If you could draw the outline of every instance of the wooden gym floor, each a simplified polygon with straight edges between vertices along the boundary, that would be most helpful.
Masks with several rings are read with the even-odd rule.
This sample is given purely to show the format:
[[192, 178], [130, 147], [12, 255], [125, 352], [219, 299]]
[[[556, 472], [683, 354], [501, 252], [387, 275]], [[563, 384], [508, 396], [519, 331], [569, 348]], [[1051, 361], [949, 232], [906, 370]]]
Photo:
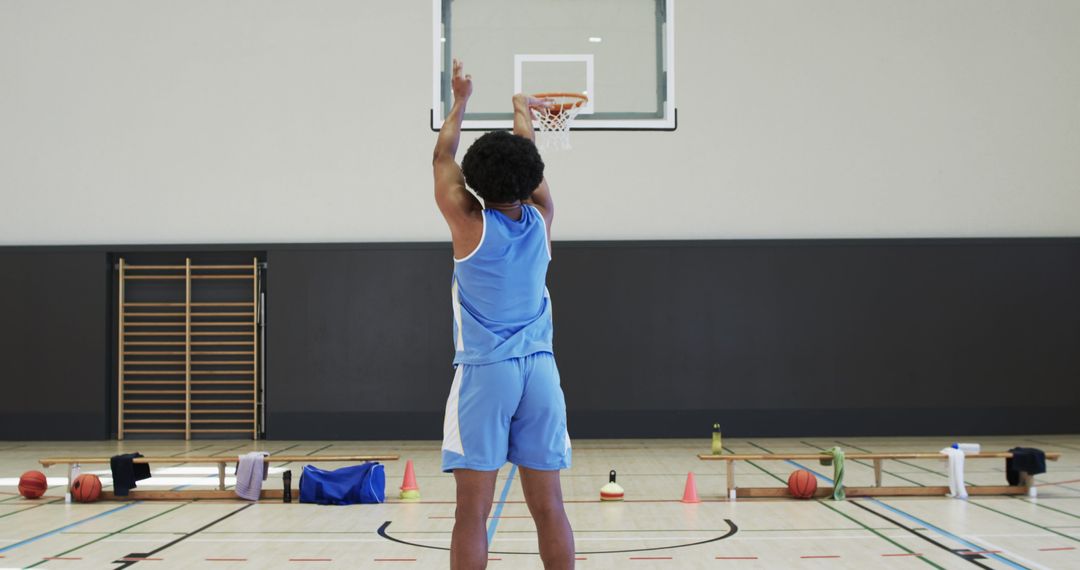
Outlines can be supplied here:
[[[438, 472], [439, 442], [126, 441], [122, 442], [0, 442], [0, 567], [33, 568], [445, 568], [454, 508], [452, 477]], [[575, 440], [574, 467], [563, 474], [567, 509], [576, 534], [580, 569], [815, 568], [1080, 568], [1080, 436], [1051, 435], [967, 438], [992, 451], [1020, 445], [1065, 453], [1039, 480], [1038, 498], [1021, 497], [856, 499], [843, 502], [760, 499], [724, 500], [722, 462], [699, 462], [694, 454], [709, 451], [708, 437], [697, 440]], [[215, 466], [183, 464], [184, 454], [233, 456], [252, 450], [309, 454], [388, 452], [401, 454], [402, 461], [387, 464], [388, 504], [344, 507], [227, 501], [64, 504], [62, 465], [45, 470], [52, 487], [43, 499], [29, 502], [16, 494], [17, 477], [45, 456], [97, 456], [131, 451], [176, 457], [176, 464], [152, 466], [155, 476], [139, 484], [140, 489], [212, 488], [216, 482]], [[534, 533], [514, 470], [507, 466], [500, 473], [489, 532], [492, 537], [490, 569], [540, 569]], [[839, 445], [850, 451], [935, 451], [950, 442], [950, 438], [726, 439], [727, 450], [740, 453], [803, 452]], [[885, 485], [941, 485], [946, 479], [943, 461], [890, 461], [885, 464]], [[745, 486], [782, 485], [795, 465], [778, 461], [739, 465], [739, 484]], [[1004, 461], [980, 460], [967, 463], [966, 480], [972, 485], [1004, 483]], [[414, 460], [423, 501], [403, 504], [395, 498], [407, 458]], [[600, 504], [598, 493], [610, 469], [617, 469], [627, 501]], [[848, 462], [845, 479], [848, 485], [870, 485], [873, 477], [871, 466]], [[680, 502], [687, 472], [695, 472], [702, 503], [687, 505]], [[280, 488], [280, 472], [291, 468], [296, 486], [302, 464], [273, 464], [268, 488]], [[831, 467], [805, 466], [831, 477]], [[109, 489], [108, 470], [90, 470], [100, 475]]]

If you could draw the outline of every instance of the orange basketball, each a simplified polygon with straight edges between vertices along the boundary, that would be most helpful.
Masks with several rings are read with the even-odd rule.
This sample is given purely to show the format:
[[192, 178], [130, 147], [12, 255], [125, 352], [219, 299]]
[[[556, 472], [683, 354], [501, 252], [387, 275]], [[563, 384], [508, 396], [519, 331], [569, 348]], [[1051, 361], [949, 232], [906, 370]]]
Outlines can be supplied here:
[[88, 503], [96, 501], [100, 498], [102, 487], [100, 479], [96, 475], [90, 474], [82, 474], [77, 477], [71, 487], [71, 494], [73, 499], [78, 502]]
[[46, 476], [41, 471], [32, 470], [24, 473], [20, 478], [18, 485], [18, 490], [21, 495], [28, 499], [36, 499], [42, 496], [48, 488]]
[[792, 496], [802, 499], [809, 499], [813, 496], [817, 488], [817, 483], [816, 479], [809, 471], [803, 470], [796, 470], [789, 475], [788, 484], [788, 489]]

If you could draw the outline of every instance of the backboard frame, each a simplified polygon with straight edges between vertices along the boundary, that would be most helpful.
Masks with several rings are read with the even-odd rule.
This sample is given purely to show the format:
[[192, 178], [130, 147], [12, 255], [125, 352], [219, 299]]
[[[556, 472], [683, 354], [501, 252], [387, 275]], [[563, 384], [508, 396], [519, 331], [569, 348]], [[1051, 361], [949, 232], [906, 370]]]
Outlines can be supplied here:
[[[675, 102], [675, 25], [674, 0], [656, 0], [664, 3], [662, 39], [663, 43], [663, 61], [661, 82], [664, 86], [662, 116], [657, 118], [630, 118], [578, 120], [570, 128], [574, 131], [584, 131], [588, 130], [603, 131], [623, 130], [630, 131], [674, 131], [677, 127], [677, 110]], [[433, 7], [432, 36], [433, 40], [432, 105], [430, 112], [430, 126], [432, 131], [438, 131], [442, 126], [446, 111], [443, 99], [449, 80], [449, 68], [444, 74], [443, 31], [443, 0], [432, 0]], [[523, 62], [534, 61], [584, 61], [583, 57], [589, 54], [514, 54], [515, 74], [515, 88], [520, 89], [520, 67]], [[462, 130], [477, 131], [508, 130], [513, 128], [512, 119], [466, 119], [462, 123]], [[592, 60], [589, 55], [587, 67], [591, 84]], [[589, 112], [593, 106], [593, 94], [590, 86]], [[514, 93], [507, 93], [507, 99]]]

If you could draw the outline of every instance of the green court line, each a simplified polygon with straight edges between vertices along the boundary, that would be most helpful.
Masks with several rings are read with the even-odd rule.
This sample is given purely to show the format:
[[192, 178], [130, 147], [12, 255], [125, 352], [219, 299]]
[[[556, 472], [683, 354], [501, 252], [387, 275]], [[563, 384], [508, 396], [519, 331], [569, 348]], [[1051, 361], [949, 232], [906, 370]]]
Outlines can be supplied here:
[[[814, 501], [823, 505], [844, 517], [854, 522], [865, 529], [882, 538], [908, 553], [913, 553], [915, 552], [885, 536], [881, 533], [873, 529], [859, 521], [840, 511], [823, 501], [819, 500]], [[917, 558], [930, 565], [941, 570], [946, 569], [929, 560], [922, 556], [917, 557]], [[752, 442], [747, 442], [751, 445], [769, 454], [773, 454], [773, 451]]]
[[1056, 531], [1050, 528], [1014, 515], [1001, 511], [969, 499], [968, 503], [1004, 516], [1027, 524], [1064, 537], [1075, 542], [1080, 542], [1080, 539], [1067, 534]]
[[[915, 468], [942, 478], [948, 479], [948, 474], [937, 471], [905, 460], [897, 459], [892, 459], [889, 461], [895, 461], [913, 468]], [[873, 453], [872, 451], [840, 441], [836, 441], [836, 443], [844, 447], [849, 447], [865, 453]], [[965, 486], [979, 486], [975, 484], [964, 480]]]
[[1042, 440], [1039, 440], [1028, 438], [1024, 440], [1031, 442], [1037, 443], [1043, 445], [1055, 446], [1076, 451], [1080, 451], [1080, 447], [1075, 447], [1068, 444], [1059, 443]]
[[[912, 480], [883, 468], [883, 472], [903, 480], [921, 487], [925, 487], [925, 485], [917, 481]], [[864, 460], [853, 459], [852, 462], [868, 467], [873, 468], [872, 463], [869, 463]], [[800, 441], [805, 445], [824, 451], [825, 448], [804, 441]], [[853, 448], [858, 450], [860, 448]]]
[[[882, 533], [867, 525], [855, 518], [843, 512], [827, 502], [820, 500], [814, 500], [819, 504], [824, 506], [836, 513], [853, 522], [909, 554], [913, 554], [916, 552], [886, 536]], [[946, 569], [923, 556], [917, 556], [916, 558], [940, 570]]]
[[1013, 496], [1013, 498], [1036, 506], [1054, 511], [1063, 514], [1076, 518], [1080, 518], [1080, 515], [1052, 507], [1048, 505], [1043, 504], [1037, 501], [1032, 501], [1026, 498], [1019, 497]]
[[[784, 485], [787, 486], [787, 481], [776, 475], [770, 472], [759, 465], [752, 461], [745, 461], [747, 463], [768, 475], [779, 481]], [[729, 453], [734, 453], [730, 448], [725, 447], [721, 448]], [[772, 454], [772, 452], [759, 447], [761, 449], [765, 451], [770, 454]]]
[[[53, 556], [53, 558], [62, 557], [70, 553], [106, 539], [149, 521], [188, 505], [189, 503], [184, 503], [170, 509], [144, 519], [126, 527], [106, 534], [95, 539]], [[32, 568], [45, 563], [49, 561], [44, 559], [40, 561], [24, 568]]]
[[26, 511], [35, 509], [46, 505], [46, 503], [43, 503], [35, 505], [29, 507], [0, 515], [0, 518], [4, 518], [6, 517], [15, 515]]
[[[327, 445], [312, 451], [304, 455], [309, 456], [313, 455], [318, 452], [326, 449], [334, 445], [333, 443]], [[294, 462], [284, 462], [274, 467], [279, 468], [290, 464]]]
[[2, 518], [18, 514], [22, 512], [40, 507], [49, 505], [64, 501], [64, 498], [58, 498], [51, 501], [43, 502], [34, 505], [24, 509], [20, 509], [13, 512], [0, 515], [0, 518]]

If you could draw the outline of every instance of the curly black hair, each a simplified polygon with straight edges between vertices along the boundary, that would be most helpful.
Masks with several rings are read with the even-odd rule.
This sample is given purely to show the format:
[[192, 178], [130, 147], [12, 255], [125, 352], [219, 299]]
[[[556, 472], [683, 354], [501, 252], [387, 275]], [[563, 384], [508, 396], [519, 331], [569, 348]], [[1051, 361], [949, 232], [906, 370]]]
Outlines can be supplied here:
[[544, 164], [534, 143], [528, 139], [503, 131], [492, 131], [478, 138], [469, 148], [462, 161], [462, 169], [466, 182], [485, 202], [500, 203], [508, 203], [529, 198], [534, 190], [539, 186], [543, 178]]

